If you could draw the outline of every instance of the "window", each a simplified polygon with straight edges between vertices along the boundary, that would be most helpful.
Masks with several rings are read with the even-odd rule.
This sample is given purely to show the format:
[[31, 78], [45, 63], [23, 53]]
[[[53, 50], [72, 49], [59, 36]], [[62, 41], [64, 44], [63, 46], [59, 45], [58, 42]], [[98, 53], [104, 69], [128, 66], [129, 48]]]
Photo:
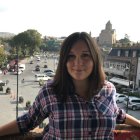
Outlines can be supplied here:
[[125, 51], [125, 57], [128, 57], [129, 53], [129, 51]]
[[140, 103], [140, 100], [132, 100], [133, 103]]
[[117, 55], [120, 56], [121, 52], [119, 49]]
[[133, 57], [136, 57], [136, 51], [133, 51]]

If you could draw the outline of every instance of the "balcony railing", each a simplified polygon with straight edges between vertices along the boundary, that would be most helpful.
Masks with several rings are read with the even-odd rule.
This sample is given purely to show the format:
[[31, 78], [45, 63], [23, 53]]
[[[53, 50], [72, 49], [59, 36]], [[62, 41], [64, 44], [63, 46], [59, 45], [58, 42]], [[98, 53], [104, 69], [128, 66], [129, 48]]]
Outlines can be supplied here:
[[[115, 136], [114, 140], [140, 140], [140, 128], [133, 127], [129, 125], [122, 124], [120, 125], [116, 125], [116, 129], [114, 131], [114, 136]], [[17, 134], [4, 136], [0, 137], [0, 140], [41, 140], [42, 138], [42, 133], [43, 129], [39, 128], [36, 128], [32, 131], [31, 131], [25, 135]]]

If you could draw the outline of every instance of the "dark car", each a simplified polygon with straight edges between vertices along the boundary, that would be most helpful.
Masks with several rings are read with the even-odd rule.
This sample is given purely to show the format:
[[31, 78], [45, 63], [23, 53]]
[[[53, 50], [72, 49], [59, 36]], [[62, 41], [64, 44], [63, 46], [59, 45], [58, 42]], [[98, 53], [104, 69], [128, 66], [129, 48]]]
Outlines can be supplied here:
[[48, 66], [46, 65], [44, 65], [44, 68], [48, 68]]
[[36, 65], [35, 68], [40, 68], [40, 65]]
[[30, 61], [30, 64], [33, 64], [33, 61]]
[[55, 73], [53, 72], [46, 72], [46, 75], [50, 77], [54, 77], [55, 75]]
[[40, 71], [40, 67], [36, 67], [35, 70], [36, 71]]
[[44, 73], [50, 72], [54, 72], [54, 71], [50, 69], [46, 69], [45, 71], [44, 69]]

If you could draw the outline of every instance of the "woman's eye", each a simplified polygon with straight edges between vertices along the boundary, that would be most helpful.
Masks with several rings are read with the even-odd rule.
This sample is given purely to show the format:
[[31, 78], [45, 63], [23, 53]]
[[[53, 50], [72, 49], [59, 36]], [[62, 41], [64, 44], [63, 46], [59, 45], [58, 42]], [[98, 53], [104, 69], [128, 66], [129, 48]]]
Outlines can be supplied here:
[[83, 59], [84, 58], [86, 58], [90, 57], [90, 54], [82, 54]]
[[68, 56], [68, 60], [71, 59], [75, 58], [75, 56], [71, 54], [69, 55]]

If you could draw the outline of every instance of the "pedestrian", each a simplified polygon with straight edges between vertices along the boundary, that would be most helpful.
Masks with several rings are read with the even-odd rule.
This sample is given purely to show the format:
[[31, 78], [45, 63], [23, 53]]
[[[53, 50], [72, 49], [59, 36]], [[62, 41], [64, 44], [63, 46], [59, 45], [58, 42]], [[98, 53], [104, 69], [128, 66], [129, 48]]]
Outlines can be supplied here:
[[13, 100], [17, 99], [16, 98], [16, 93], [15, 92], [11, 90], [10, 93], [10, 98]]
[[125, 111], [119, 108], [116, 103], [115, 98], [116, 90], [114, 85], [110, 82], [105, 80], [105, 74], [103, 70], [102, 63], [101, 55], [99, 48], [94, 40], [90, 35], [85, 32], [77, 32], [70, 35], [66, 38], [62, 44], [60, 53], [60, 57], [57, 68], [55, 77], [54, 77], [53, 81], [47, 83], [42, 87], [33, 104], [29, 109], [29, 112], [17, 118], [17, 120], [12, 121], [12, 122], [0, 127], [0, 135], [12, 134], [20, 132], [21, 133], [26, 133], [30, 130], [41, 124], [44, 119], [48, 117], [49, 123], [44, 129], [43, 140], [83, 140], [114, 140], [113, 130], [115, 129], [116, 121], [119, 123], [124, 123], [138, 127], [140, 127], [140, 121], [133, 117], [125, 113]]

